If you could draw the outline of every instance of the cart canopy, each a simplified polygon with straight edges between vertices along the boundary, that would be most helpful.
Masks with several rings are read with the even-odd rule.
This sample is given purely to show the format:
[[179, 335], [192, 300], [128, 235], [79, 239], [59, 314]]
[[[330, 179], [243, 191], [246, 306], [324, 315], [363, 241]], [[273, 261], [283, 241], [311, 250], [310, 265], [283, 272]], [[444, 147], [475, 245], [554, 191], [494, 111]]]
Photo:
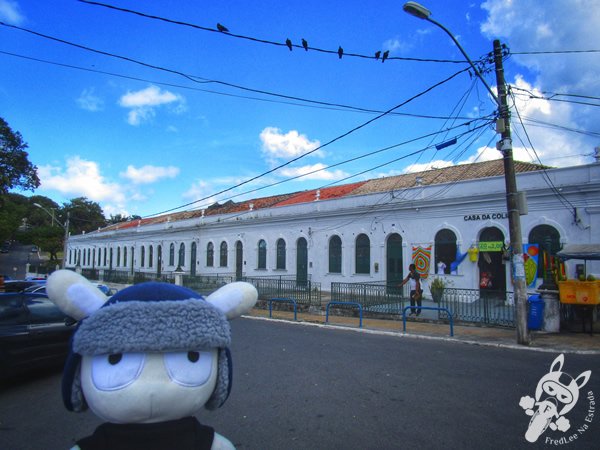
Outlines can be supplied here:
[[562, 250], [557, 253], [558, 257], [564, 260], [572, 259], [591, 260], [600, 260], [600, 244], [571, 244], [565, 246]]

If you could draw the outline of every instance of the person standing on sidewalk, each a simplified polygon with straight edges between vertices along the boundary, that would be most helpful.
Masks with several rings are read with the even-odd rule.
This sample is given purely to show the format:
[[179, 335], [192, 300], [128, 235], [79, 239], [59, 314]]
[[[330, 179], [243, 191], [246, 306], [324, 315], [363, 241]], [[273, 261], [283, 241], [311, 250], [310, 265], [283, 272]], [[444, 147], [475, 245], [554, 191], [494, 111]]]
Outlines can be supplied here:
[[[410, 315], [414, 315], [419, 316], [421, 312], [422, 300], [422, 292], [420, 280], [420, 274], [416, 270], [415, 264], [409, 264], [409, 273], [406, 278], [402, 281], [401, 286], [402, 287], [409, 281], [411, 311]], [[416, 305], [419, 308], [415, 308]]]

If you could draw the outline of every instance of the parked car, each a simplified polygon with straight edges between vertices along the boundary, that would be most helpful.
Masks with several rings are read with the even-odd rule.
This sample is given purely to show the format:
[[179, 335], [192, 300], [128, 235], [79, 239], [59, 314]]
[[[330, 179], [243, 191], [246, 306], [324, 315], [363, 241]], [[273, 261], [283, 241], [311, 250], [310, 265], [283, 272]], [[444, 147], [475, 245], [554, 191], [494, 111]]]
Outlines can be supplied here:
[[0, 378], [5, 378], [21, 372], [37, 368], [57, 366], [63, 362], [68, 352], [69, 341], [75, 328], [75, 321], [61, 312], [48, 298], [45, 293], [45, 285], [37, 284], [24, 291], [0, 294]]
[[8, 293], [21, 292], [27, 288], [33, 286], [38, 286], [42, 284], [38, 281], [28, 280], [9, 280], [4, 282], [4, 292]]
[[99, 290], [109, 297], [115, 294], [118, 291], [114, 288], [112, 288], [106, 285], [98, 283], [96, 286]]
[[45, 283], [47, 280], [47, 276], [29, 276], [24, 279], [27, 281], [33, 281], [41, 283]]

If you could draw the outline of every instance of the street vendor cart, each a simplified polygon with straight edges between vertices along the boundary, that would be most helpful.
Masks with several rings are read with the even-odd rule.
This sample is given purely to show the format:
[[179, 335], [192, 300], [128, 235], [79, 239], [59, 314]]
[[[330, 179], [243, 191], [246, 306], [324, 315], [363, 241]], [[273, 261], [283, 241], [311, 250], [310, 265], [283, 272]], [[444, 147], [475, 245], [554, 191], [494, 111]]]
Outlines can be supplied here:
[[565, 247], [555, 255], [563, 261], [574, 259], [584, 261], [583, 273], [581, 274], [580, 279], [564, 280], [559, 280], [558, 282], [560, 303], [564, 305], [568, 305], [567, 310], [571, 310], [571, 312], [580, 313], [582, 320], [582, 327], [584, 332], [586, 319], [589, 320], [590, 328], [590, 332], [593, 333], [595, 316], [597, 307], [600, 303], [600, 280], [595, 279], [592, 275], [588, 275], [587, 266], [588, 261], [600, 260], [600, 244], [572, 244]]

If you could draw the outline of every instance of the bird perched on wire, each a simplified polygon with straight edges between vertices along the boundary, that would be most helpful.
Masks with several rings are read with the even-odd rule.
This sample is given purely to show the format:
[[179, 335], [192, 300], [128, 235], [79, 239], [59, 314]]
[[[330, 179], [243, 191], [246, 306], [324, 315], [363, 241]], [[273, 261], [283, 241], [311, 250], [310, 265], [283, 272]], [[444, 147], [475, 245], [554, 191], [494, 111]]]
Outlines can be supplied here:
[[383, 53], [382, 62], [382, 63], [388, 58], [389, 54], [389, 50], [387, 50]]
[[217, 23], [217, 27], [218, 31], [223, 32], [229, 32], [229, 29], [225, 27], [225, 26], [219, 23]]
[[381, 55], [381, 51], [377, 51], [375, 54], [376, 61], [377, 59], [378, 61]]
[[342, 47], [340, 46], [339, 46], [338, 50], [337, 54], [338, 52], [339, 59], [343, 59], [342, 58], [344, 52]]
[[290, 49], [288, 50], [292, 51], [292, 43], [290, 39], [288, 39], [290, 38], [286, 39], [286, 46]]
[[302, 45], [306, 52], [307, 50], [308, 52], [308, 43], [303, 37], [302, 40]]

